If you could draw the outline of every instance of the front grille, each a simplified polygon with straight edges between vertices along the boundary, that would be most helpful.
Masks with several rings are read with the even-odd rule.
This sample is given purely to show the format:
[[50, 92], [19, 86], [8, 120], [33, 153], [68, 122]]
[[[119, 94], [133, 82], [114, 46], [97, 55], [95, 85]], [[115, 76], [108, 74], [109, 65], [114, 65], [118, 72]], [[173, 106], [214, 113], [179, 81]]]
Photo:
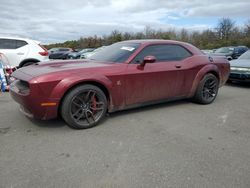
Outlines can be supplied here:
[[29, 94], [30, 90], [29, 83], [25, 81], [21, 80], [17, 80], [15, 83], [15, 87], [17, 88], [19, 93], [24, 94]]

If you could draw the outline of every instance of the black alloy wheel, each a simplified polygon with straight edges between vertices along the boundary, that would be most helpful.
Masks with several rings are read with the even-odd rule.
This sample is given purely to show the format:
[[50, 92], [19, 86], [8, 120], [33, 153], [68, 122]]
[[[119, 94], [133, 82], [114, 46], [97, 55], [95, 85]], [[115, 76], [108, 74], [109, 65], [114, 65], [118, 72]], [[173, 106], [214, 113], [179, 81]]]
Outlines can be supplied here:
[[205, 82], [204, 84], [203, 91], [203, 98], [208, 101], [213, 100], [215, 97], [217, 93], [218, 87], [217, 88], [217, 83], [216, 79], [212, 78], [208, 78]]
[[197, 88], [194, 98], [193, 97], [194, 102], [196, 102], [202, 104], [208, 104], [212, 103], [215, 99], [218, 93], [219, 86], [219, 82], [218, 78], [214, 75], [210, 73], [208, 74], [206, 74], [200, 82]]
[[102, 90], [95, 86], [91, 85], [84, 85], [75, 88], [67, 94], [62, 104], [62, 115], [63, 119], [67, 122], [70, 127], [78, 129], [90, 128], [98, 124], [102, 119], [105, 115], [107, 110], [107, 100], [105, 95]]

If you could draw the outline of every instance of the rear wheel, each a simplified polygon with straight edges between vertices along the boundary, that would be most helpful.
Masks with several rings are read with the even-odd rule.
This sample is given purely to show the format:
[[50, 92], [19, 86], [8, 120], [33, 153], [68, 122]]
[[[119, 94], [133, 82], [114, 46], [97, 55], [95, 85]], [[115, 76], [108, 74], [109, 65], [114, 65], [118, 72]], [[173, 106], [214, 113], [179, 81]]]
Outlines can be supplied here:
[[196, 102], [202, 104], [208, 104], [212, 103], [215, 99], [217, 95], [219, 86], [219, 81], [217, 77], [215, 75], [211, 74], [206, 74], [200, 82], [196, 91], [194, 98], [193, 97], [194, 102]]
[[105, 95], [101, 89], [95, 86], [91, 85], [83, 85], [75, 88], [68, 93], [65, 97], [62, 103], [61, 113], [62, 117], [67, 123], [70, 127], [77, 129], [83, 129], [90, 128], [98, 124], [104, 117], [106, 113], [107, 109], [107, 99]]

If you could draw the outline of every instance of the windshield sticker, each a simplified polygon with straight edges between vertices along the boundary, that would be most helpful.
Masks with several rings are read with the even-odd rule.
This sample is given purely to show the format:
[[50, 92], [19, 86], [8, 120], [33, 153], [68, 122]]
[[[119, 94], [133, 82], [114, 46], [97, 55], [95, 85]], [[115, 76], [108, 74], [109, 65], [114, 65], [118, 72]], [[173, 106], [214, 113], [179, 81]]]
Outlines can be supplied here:
[[131, 52], [136, 48], [132, 47], [128, 47], [124, 46], [119, 49], [126, 50]]

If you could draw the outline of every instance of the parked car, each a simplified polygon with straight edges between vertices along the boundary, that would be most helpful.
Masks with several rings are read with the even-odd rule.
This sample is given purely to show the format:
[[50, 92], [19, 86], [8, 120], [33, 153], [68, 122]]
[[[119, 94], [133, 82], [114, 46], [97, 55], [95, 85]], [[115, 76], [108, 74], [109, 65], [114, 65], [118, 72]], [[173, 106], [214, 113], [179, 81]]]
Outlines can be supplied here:
[[49, 50], [49, 59], [67, 59], [69, 52], [70, 54], [73, 50], [70, 48], [53, 48]]
[[4, 54], [8, 59], [12, 67], [21, 67], [25, 66], [39, 62], [48, 60], [48, 53], [47, 49], [42, 46], [40, 42], [34, 40], [16, 37], [6, 37], [0, 36], [0, 52]]
[[42, 119], [49, 119], [61, 116], [67, 123], [70, 127], [79, 129], [92, 127], [98, 124], [104, 117], [107, 111], [110, 112], [172, 100], [187, 98], [191, 98], [196, 102], [203, 104], [209, 104], [213, 102], [217, 96], [218, 90], [228, 79], [230, 68], [228, 61], [224, 58], [218, 57], [212, 58], [204, 54], [197, 48], [190, 44], [186, 43], [168, 40], [134, 40], [116, 43], [103, 49], [91, 56], [91, 60], [80, 60], [69, 63], [66, 61], [61, 61], [31, 66], [15, 71], [12, 76], [17, 80], [11, 84], [10, 93], [13, 99], [21, 104], [21, 109], [27, 116]]
[[92, 55], [101, 50], [105, 48], [107, 46], [102, 46], [98, 48], [97, 48], [94, 50], [93, 51], [81, 54], [80, 58], [83, 59], [87, 59], [91, 57]]
[[230, 62], [231, 68], [230, 68], [231, 70], [229, 78], [229, 81], [249, 82], [250, 82], [250, 50], [248, 50], [248, 51], [241, 55], [237, 60], [233, 60]]
[[233, 46], [229, 47], [223, 47], [216, 50], [212, 55], [220, 56], [224, 56], [229, 60], [236, 59], [241, 55], [247, 51], [249, 49], [245, 46], [238, 46], [236, 47]]
[[88, 52], [91, 52], [96, 49], [92, 48], [85, 48], [87, 49], [83, 49], [77, 52], [72, 52], [68, 54], [67, 58], [70, 59], [79, 59], [81, 55]]
[[210, 54], [213, 53], [213, 50], [208, 50], [205, 49], [201, 50], [201, 51], [206, 54]]

